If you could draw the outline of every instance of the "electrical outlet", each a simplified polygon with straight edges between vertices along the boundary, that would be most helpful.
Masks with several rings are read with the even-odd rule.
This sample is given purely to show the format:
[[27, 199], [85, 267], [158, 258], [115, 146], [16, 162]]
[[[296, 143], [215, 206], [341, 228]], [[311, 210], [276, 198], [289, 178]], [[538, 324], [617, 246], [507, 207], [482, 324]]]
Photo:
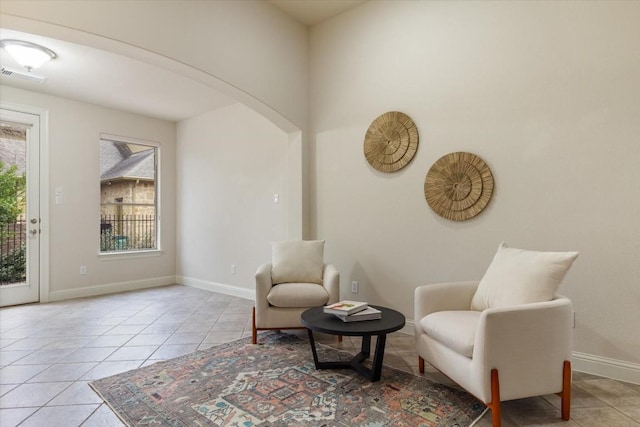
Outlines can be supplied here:
[[80, 266], [80, 275], [87, 275], [87, 266]]
[[359, 285], [357, 281], [352, 281], [351, 284], [351, 289], [352, 293], [353, 293], [357, 294], [359, 290]]
[[231, 266], [231, 274], [234, 274], [235, 276], [236, 272], [236, 266], [237, 265], [233, 264]]

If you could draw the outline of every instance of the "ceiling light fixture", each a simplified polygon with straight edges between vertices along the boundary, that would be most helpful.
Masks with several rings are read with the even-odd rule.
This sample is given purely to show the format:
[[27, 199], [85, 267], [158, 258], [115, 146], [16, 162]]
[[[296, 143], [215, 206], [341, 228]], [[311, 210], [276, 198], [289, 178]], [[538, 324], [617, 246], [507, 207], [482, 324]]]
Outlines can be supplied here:
[[46, 62], [57, 57], [54, 52], [47, 48], [34, 43], [18, 40], [8, 40], [0, 40], [0, 47], [4, 48], [15, 60], [29, 71], [40, 66]]

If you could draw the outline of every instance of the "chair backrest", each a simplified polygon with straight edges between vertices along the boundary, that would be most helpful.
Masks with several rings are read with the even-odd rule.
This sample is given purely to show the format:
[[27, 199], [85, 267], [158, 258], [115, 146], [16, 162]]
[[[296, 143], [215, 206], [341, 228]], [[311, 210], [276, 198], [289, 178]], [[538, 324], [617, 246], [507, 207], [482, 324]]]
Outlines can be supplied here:
[[322, 284], [323, 280], [323, 271], [324, 267], [323, 256], [324, 241], [304, 241], [284, 241], [272, 243], [272, 270], [271, 272], [273, 284], [286, 283], [313, 283]]

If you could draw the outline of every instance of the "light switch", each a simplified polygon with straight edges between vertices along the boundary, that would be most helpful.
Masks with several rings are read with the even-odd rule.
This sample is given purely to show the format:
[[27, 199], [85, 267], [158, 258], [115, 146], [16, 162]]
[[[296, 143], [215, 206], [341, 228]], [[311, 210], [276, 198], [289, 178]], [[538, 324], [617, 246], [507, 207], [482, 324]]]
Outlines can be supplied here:
[[63, 203], [63, 187], [59, 186], [55, 187], [55, 204], [58, 205], [62, 205]]
[[278, 204], [279, 202], [279, 194], [277, 193], [276, 192], [273, 196], [273, 200], [274, 204]]

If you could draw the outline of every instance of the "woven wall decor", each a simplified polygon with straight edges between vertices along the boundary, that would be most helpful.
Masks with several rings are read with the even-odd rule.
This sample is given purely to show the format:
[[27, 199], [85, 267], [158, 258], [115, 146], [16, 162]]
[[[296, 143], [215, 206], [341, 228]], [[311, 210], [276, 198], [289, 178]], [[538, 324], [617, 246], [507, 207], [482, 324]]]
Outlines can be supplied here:
[[381, 172], [394, 172], [403, 168], [413, 159], [418, 147], [418, 132], [416, 126], [410, 117], [403, 113], [395, 111], [391, 111], [378, 116], [371, 124], [366, 133], [364, 143], [364, 154], [370, 165]]
[[455, 221], [461, 221], [469, 219], [479, 214], [489, 202], [493, 193], [494, 183], [493, 177], [490, 169], [483, 160], [473, 154], [465, 152], [456, 152], [445, 155], [435, 162], [427, 173], [424, 184], [424, 192], [426, 200], [433, 211], [444, 218]]

